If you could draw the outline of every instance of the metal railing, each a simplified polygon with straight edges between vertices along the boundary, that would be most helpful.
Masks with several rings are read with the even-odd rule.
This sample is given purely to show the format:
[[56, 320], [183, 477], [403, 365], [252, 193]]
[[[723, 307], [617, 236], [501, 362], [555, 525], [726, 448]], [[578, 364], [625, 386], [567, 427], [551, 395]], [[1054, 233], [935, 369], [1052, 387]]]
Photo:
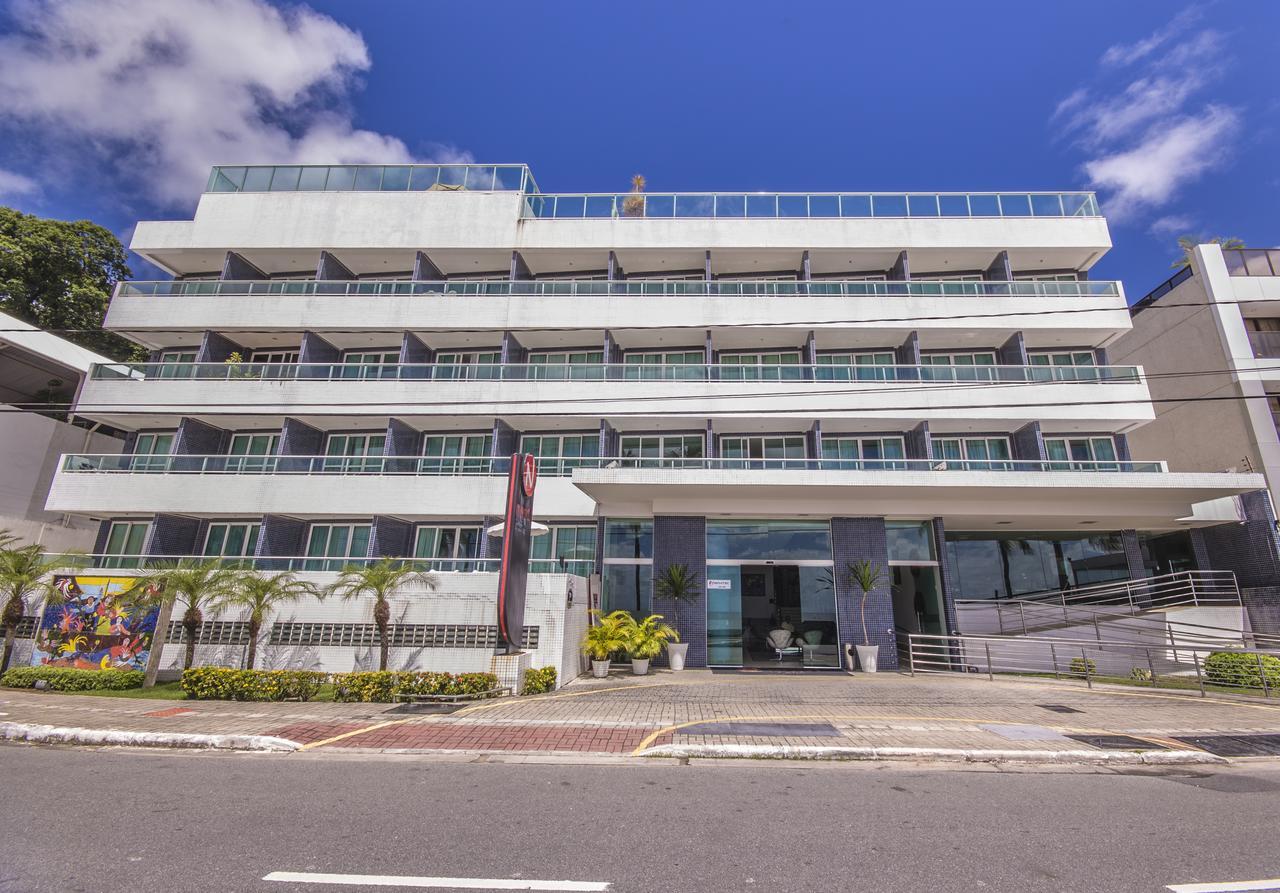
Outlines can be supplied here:
[[[1210, 644], [1146, 645], [1115, 641], [1101, 641], [1043, 637], [1017, 637], [911, 634], [902, 635], [909, 672], [961, 672], [982, 674], [993, 680], [999, 675], [1037, 675], [1083, 680], [1091, 687], [1098, 676], [1104, 681], [1126, 679], [1155, 686], [1168, 685], [1196, 688], [1203, 697], [1208, 687], [1255, 690], [1268, 697], [1280, 690], [1280, 653], [1267, 650], [1219, 647]], [[1231, 664], [1209, 659], [1213, 653], [1229, 652], [1234, 659]]]
[[613, 281], [595, 280], [455, 280], [446, 282], [395, 280], [328, 281], [320, 280], [201, 280], [133, 281], [117, 283], [116, 296], [171, 297], [229, 296], [293, 296], [562, 297], [791, 297], [795, 296], [844, 297], [942, 296], [949, 297], [1119, 297], [1119, 282], [1103, 280], [1071, 281], [959, 281], [937, 280], [887, 281], [845, 280], [788, 281], [768, 280], [679, 280], [645, 279]]
[[208, 192], [384, 191], [501, 191], [537, 193], [537, 187], [527, 166], [521, 164], [505, 165], [455, 164], [385, 165], [253, 165], [213, 167], [206, 188]]
[[752, 218], [906, 218], [1100, 217], [1098, 205], [1093, 192], [1007, 192], [1003, 193], [557, 193], [529, 196], [525, 203], [525, 216], [539, 219]]
[[[65, 473], [330, 475], [493, 476], [510, 473], [510, 457], [269, 456], [118, 454], [63, 454], [60, 468]], [[883, 459], [707, 457], [692, 458], [619, 456], [615, 457], [543, 457], [536, 459], [539, 473], [550, 476], [568, 476], [578, 469], [753, 470], [876, 472], [1058, 472], [1081, 473], [1162, 473], [1168, 469], [1164, 461], [1126, 461], [1060, 462], [1010, 459], [980, 460], [887, 458]]]
[[547, 363], [505, 364], [476, 363], [462, 364], [261, 363], [255, 362], [190, 363], [167, 362], [163, 363], [116, 363], [94, 364], [90, 372], [93, 379], [240, 381], [423, 381], [684, 381], [745, 382], [766, 381], [963, 383], [968, 382], [1030, 383], [1044, 382], [1139, 383], [1139, 366], [882, 365], [812, 364], [743, 365], [731, 364]]
[[[1025, 604], [1054, 605], [1066, 610], [1069, 606], [1088, 605], [1123, 605], [1132, 613], [1168, 607], [1221, 605], [1241, 605], [1241, 599], [1235, 574], [1229, 571], [1197, 571], [1178, 572], [1146, 578], [1125, 580], [1062, 590], [1020, 596], [1017, 600]], [[982, 604], [983, 600], [958, 600], [957, 604]], [[1001, 600], [987, 600], [987, 604]]]
[[[277, 571], [340, 572], [350, 567], [368, 565], [383, 561], [386, 557], [288, 556], [225, 556], [207, 555], [161, 556], [94, 554], [90, 555], [66, 555], [68, 567], [110, 570], [157, 571], [172, 567], [179, 562], [211, 562], [228, 569]], [[422, 572], [496, 573], [500, 570], [501, 558], [434, 558], [390, 557], [399, 566], [406, 566]], [[531, 558], [530, 573], [589, 575], [594, 572], [594, 559]], [[45, 556], [50, 559], [63, 557], [55, 553]]]

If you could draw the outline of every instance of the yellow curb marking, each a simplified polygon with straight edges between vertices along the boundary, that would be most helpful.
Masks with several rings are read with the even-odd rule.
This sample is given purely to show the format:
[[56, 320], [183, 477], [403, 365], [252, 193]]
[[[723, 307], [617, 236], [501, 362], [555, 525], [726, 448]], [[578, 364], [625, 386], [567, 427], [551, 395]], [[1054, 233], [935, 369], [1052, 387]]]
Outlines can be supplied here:
[[537, 703], [608, 692], [635, 690], [645, 688], [684, 685], [700, 685], [709, 683], [700, 682], [662, 682], [620, 685], [611, 687], [560, 693], [535, 697], [524, 697], [514, 700], [497, 699], [491, 702], [479, 704], [459, 710], [446, 716], [456, 717], [499, 707]]
[[305, 751], [364, 734], [376, 730], [409, 722], [408, 718], [399, 720], [387, 721], [356, 730], [351, 731], [328, 738], [302, 745], [298, 750]]
[[1192, 693], [1182, 694], [1163, 694], [1151, 692], [1136, 692], [1086, 688], [1079, 691], [1085, 693], [1171, 700], [1195, 703], [1208, 703], [1241, 707], [1251, 709], [1269, 711], [1280, 711], [1280, 705], [1259, 704], [1209, 697], [1199, 697]]

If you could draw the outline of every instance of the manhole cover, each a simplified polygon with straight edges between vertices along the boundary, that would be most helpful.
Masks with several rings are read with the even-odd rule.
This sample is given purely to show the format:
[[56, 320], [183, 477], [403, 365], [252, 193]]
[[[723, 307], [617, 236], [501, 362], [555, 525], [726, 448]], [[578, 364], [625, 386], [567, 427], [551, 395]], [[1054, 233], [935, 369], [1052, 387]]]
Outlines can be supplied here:
[[1158, 750], [1167, 749], [1165, 746], [1126, 735], [1096, 735], [1074, 734], [1066, 737], [1097, 748], [1107, 750]]
[[753, 737], [842, 737], [842, 733], [829, 723], [793, 723], [739, 722], [708, 722], [685, 727], [676, 732], [681, 735], [711, 735]]
[[1270, 734], [1253, 735], [1175, 736], [1176, 740], [1219, 756], [1233, 757], [1256, 756], [1280, 756], [1280, 735]]
[[1056, 704], [1039, 704], [1034, 705], [1049, 711], [1062, 714], [1072, 714], [1081, 713], [1084, 711], [1064, 705]]
[[384, 711], [384, 715], [388, 714], [397, 715], [431, 715], [450, 714], [470, 705], [462, 703], [406, 703]]

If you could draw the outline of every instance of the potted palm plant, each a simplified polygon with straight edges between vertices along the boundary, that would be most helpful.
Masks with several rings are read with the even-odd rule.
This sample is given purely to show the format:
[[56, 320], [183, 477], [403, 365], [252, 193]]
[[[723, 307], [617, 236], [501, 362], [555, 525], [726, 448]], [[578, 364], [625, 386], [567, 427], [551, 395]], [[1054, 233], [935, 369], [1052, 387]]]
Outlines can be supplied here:
[[628, 627], [636, 622], [627, 611], [617, 610], [606, 615], [598, 611], [591, 611], [596, 620], [588, 629], [584, 637], [582, 645], [584, 651], [591, 660], [593, 677], [606, 678], [609, 672], [611, 654], [625, 650], [629, 642]]
[[[673, 602], [673, 612], [676, 630], [680, 629], [680, 607], [682, 603], [694, 604], [702, 591], [698, 575], [683, 564], [669, 565], [655, 583], [656, 596]], [[683, 671], [689, 645], [672, 639], [667, 645], [668, 658], [672, 671]]]
[[644, 190], [647, 182], [642, 174], [635, 174], [632, 178], [632, 186], [631, 191], [622, 202], [622, 212], [625, 217], [645, 217], [645, 203]]
[[673, 627], [662, 622], [663, 615], [652, 614], [638, 622], [632, 619], [627, 631], [627, 652], [631, 658], [633, 675], [647, 675], [651, 660], [661, 654], [669, 642], [678, 641], [678, 633]]
[[865, 559], [848, 564], [849, 581], [860, 592], [859, 607], [863, 639], [862, 644], [854, 645], [860, 667], [866, 672], [876, 672], [878, 657], [878, 646], [871, 644], [866, 623], [865, 611], [867, 598], [870, 592], [882, 585], [886, 578], [885, 569]]

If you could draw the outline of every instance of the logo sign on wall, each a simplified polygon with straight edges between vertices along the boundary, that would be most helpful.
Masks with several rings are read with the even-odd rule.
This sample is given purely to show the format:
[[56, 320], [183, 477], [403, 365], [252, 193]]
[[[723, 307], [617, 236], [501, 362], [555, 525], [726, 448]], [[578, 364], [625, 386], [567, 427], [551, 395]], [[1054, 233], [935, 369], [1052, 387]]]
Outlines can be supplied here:
[[497, 653], [518, 653], [522, 647], [529, 556], [531, 547], [533, 498], [537, 477], [536, 458], [531, 454], [513, 454], [511, 463], [503, 531], [497, 610], [498, 630]]

